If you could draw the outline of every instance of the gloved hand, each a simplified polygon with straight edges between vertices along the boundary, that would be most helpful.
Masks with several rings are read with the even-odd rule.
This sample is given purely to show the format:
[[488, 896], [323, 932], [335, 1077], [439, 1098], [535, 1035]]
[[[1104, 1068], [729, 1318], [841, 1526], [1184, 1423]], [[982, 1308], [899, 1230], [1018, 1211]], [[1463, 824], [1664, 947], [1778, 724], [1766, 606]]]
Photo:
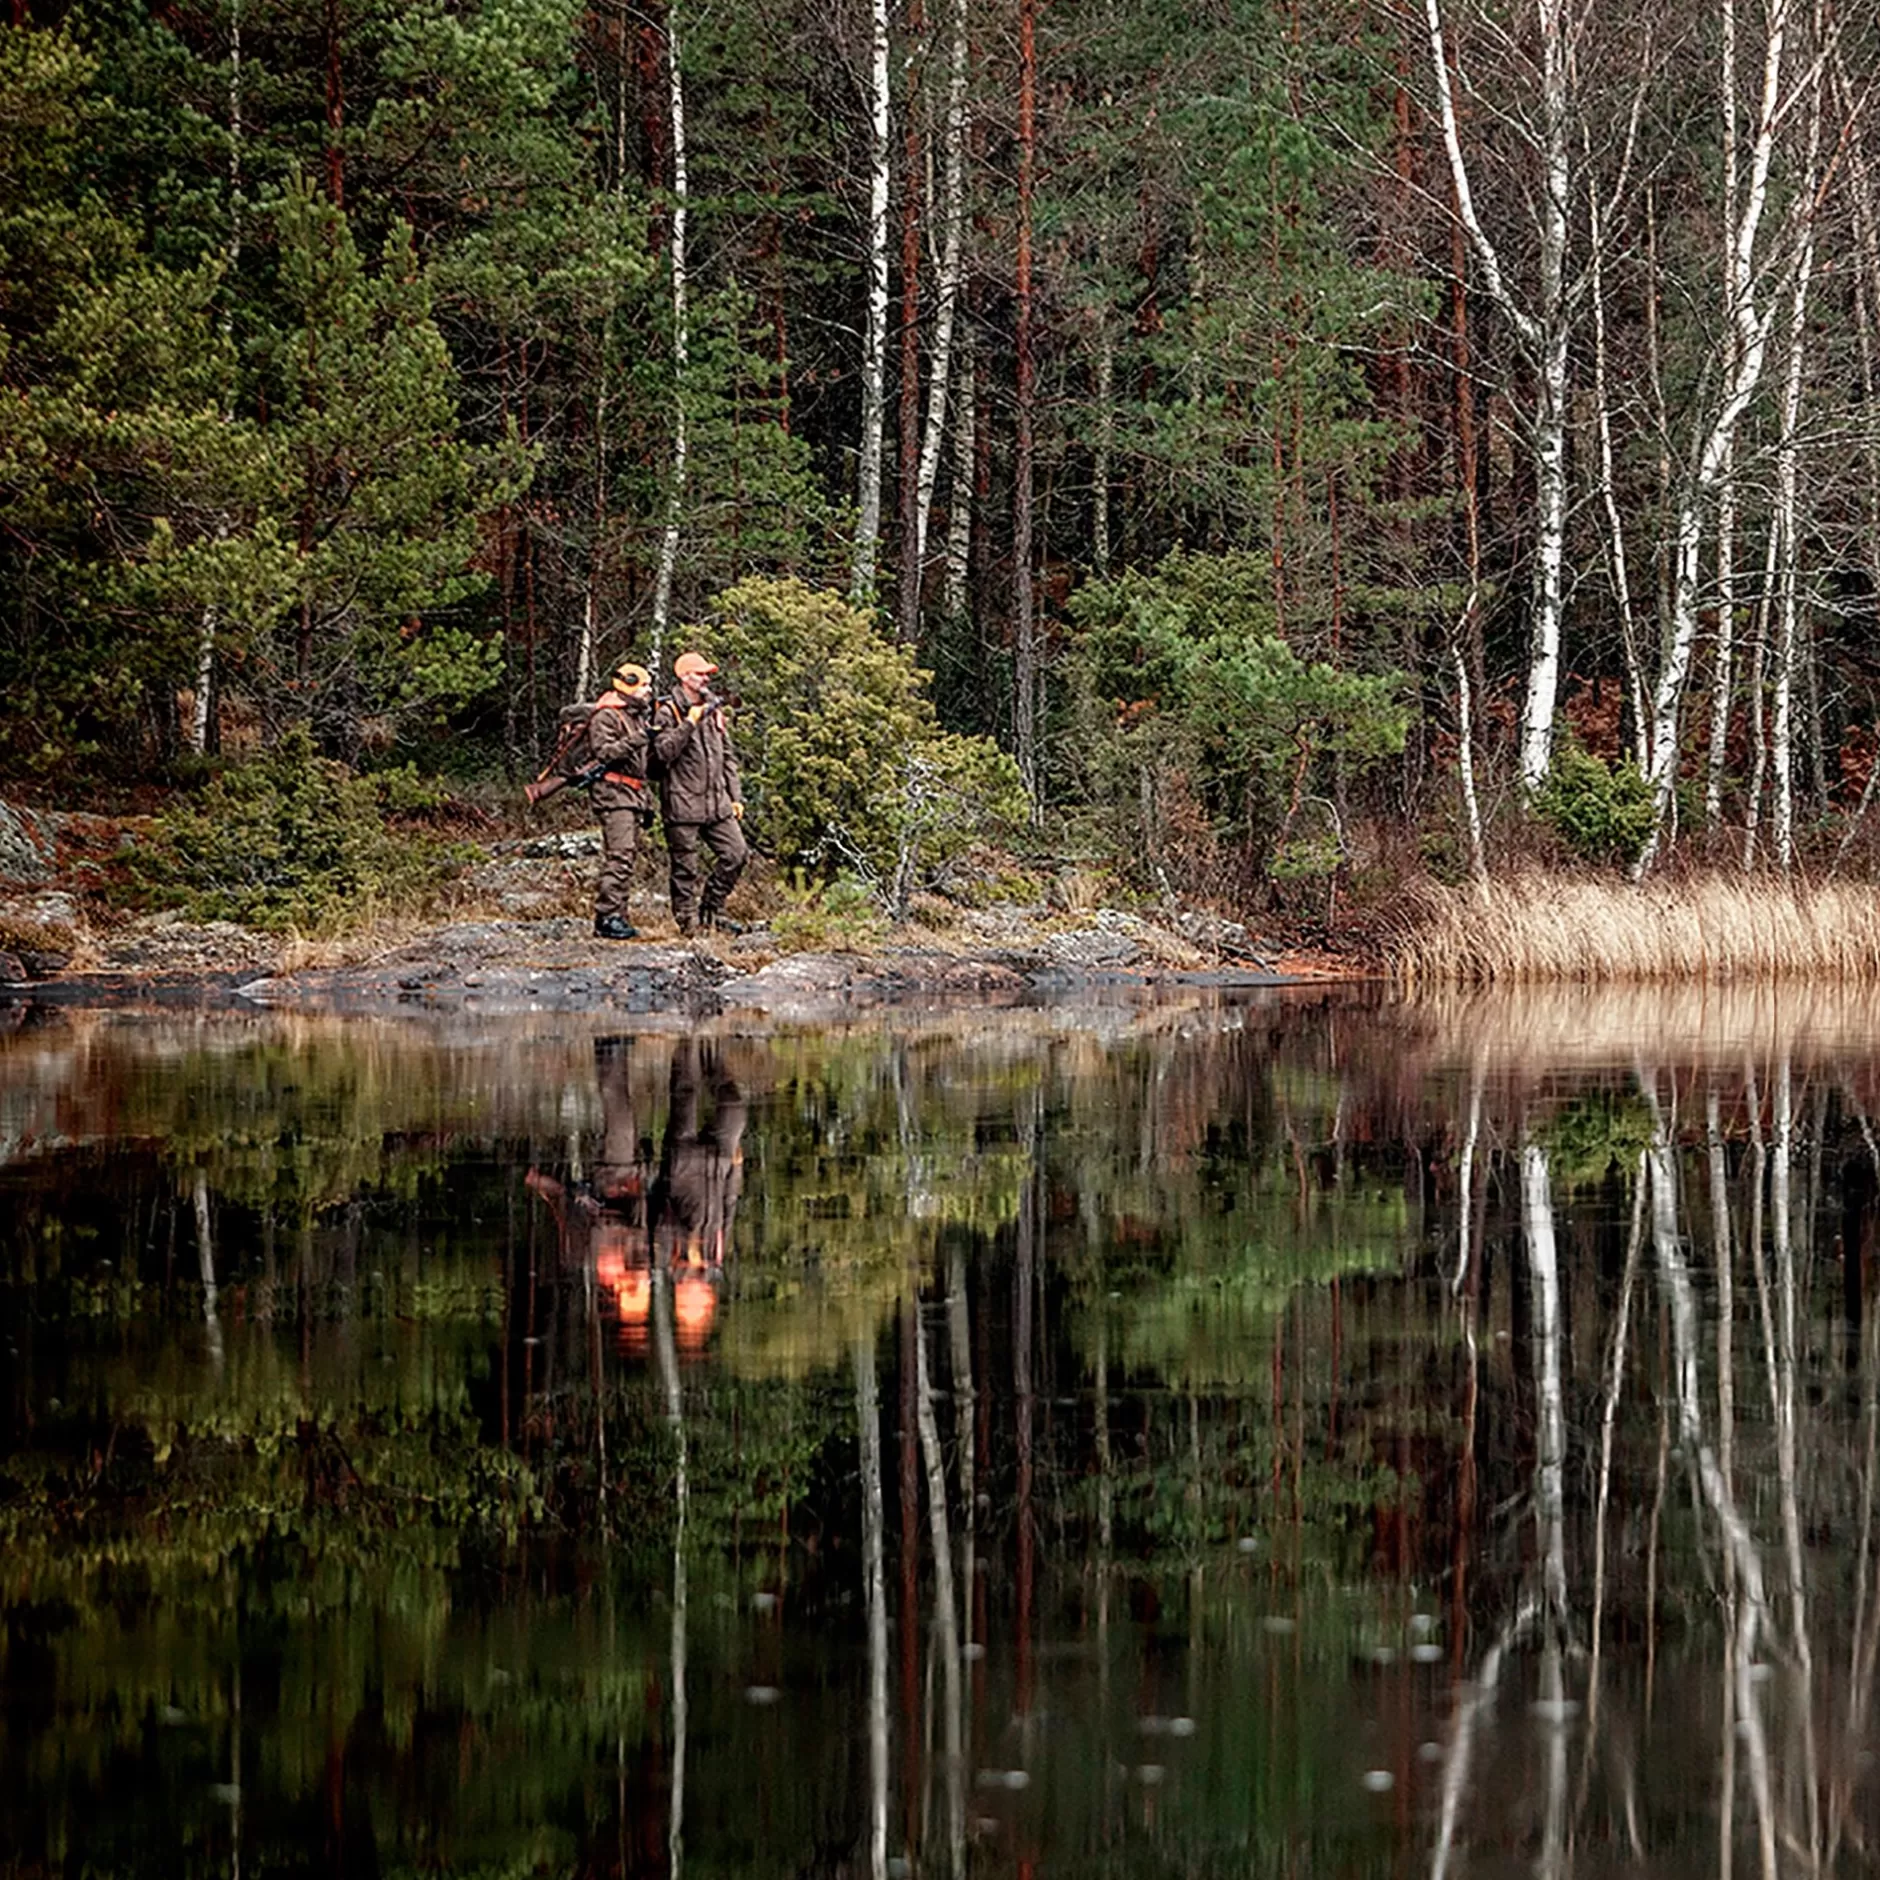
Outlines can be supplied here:
[[735, 801], [732, 806], [733, 817], [737, 820], [742, 821], [744, 817], [745, 807], [742, 801]]
[[687, 713], [687, 721], [694, 726], [700, 723], [706, 712], [706, 705], [702, 703], [691, 705]]

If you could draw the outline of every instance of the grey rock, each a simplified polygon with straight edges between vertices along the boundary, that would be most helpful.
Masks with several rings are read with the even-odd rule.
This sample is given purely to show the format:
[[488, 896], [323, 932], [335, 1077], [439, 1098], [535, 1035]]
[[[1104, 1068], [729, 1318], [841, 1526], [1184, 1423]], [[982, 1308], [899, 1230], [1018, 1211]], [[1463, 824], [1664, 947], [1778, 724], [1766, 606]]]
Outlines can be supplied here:
[[0, 801], [0, 878], [33, 884], [51, 880], [55, 851], [53, 836], [47, 821], [33, 812], [15, 808]]
[[1136, 941], [1126, 933], [1100, 927], [1047, 936], [1037, 948], [1040, 955], [1054, 964], [1068, 967], [1121, 969], [1135, 964], [1141, 957], [1141, 950]]

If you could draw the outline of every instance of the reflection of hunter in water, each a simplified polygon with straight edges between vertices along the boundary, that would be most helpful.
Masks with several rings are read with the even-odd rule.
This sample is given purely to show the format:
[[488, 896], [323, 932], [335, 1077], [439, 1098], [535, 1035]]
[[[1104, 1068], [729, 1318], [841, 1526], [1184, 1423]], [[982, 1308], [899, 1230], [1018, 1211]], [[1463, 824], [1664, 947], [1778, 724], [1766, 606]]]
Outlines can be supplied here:
[[[674, 1276], [674, 1315], [680, 1348], [697, 1349], [711, 1331], [730, 1242], [730, 1230], [742, 1188], [742, 1143], [747, 1111], [743, 1093], [723, 1065], [716, 1047], [688, 1037], [679, 1044], [671, 1064], [671, 1100], [654, 1209], [655, 1248], [669, 1263]], [[709, 1123], [701, 1124], [702, 1097], [709, 1080], [714, 1107]]]
[[[560, 1225], [564, 1263], [571, 1269], [587, 1269], [611, 1297], [620, 1321], [622, 1347], [634, 1355], [646, 1352], [653, 1299], [653, 1261], [660, 1257], [672, 1275], [673, 1321], [680, 1349], [701, 1349], [715, 1320], [719, 1287], [741, 1185], [746, 1104], [737, 1083], [722, 1069], [715, 1048], [687, 1038], [676, 1050], [671, 1063], [670, 1108], [657, 1178], [650, 1182], [632, 1091], [630, 1038], [601, 1038], [593, 1046], [603, 1115], [600, 1148], [588, 1179], [571, 1186], [532, 1168], [526, 1184], [550, 1204]], [[708, 1080], [715, 1100], [711, 1121], [701, 1128], [702, 1097]]]
[[570, 1187], [532, 1168], [526, 1178], [528, 1186], [550, 1204], [561, 1228], [563, 1262], [570, 1270], [587, 1269], [612, 1296], [620, 1319], [622, 1346], [633, 1352], [645, 1351], [651, 1300], [651, 1265], [647, 1218], [647, 1158], [640, 1137], [631, 1083], [631, 1039], [607, 1036], [594, 1041], [594, 1058], [602, 1106], [602, 1133], [589, 1178]]

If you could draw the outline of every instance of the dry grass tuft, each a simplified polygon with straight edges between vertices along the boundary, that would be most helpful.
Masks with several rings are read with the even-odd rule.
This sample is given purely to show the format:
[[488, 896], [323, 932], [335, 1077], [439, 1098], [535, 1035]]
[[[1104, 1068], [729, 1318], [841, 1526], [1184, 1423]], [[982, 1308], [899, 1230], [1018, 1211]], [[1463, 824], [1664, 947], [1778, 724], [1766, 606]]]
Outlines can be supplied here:
[[1488, 888], [1422, 889], [1406, 912], [1405, 935], [1390, 948], [1391, 971], [1406, 985], [1762, 979], [1803, 976], [1880, 979], [1880, 890], [1851, 884], [1817, 888], [1721, 877], [1639, 884], [1534, 874], [1492, 883]]

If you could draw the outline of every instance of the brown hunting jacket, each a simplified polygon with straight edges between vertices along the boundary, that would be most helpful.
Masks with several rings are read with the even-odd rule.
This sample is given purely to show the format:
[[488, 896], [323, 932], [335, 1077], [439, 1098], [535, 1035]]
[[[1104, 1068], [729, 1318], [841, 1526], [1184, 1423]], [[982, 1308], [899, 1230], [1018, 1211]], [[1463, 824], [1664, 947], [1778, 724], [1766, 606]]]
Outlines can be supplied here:
[[589, 723], [588, 742], [596, 760], [607, 766], [605, 774], [592, 785], [591, 804], [597, 814], [620, 809], [637, 809], [650, 818], [652, 811], [651, 795], [645, 783], [649, 737], [648, 709], [645, 702], [609, 690], [602, 696]]
[[690, 704], [682, 687], [675, 687], [655, 708], [652, 743], [658, 771], [662, 817], [669, 823], [706, 825], [733, 817], [733, 805], [741, 801], [740, 772], [721, 700], [708, 693], [705, 700], [707, 711], [696, 727], [688, 719]]

